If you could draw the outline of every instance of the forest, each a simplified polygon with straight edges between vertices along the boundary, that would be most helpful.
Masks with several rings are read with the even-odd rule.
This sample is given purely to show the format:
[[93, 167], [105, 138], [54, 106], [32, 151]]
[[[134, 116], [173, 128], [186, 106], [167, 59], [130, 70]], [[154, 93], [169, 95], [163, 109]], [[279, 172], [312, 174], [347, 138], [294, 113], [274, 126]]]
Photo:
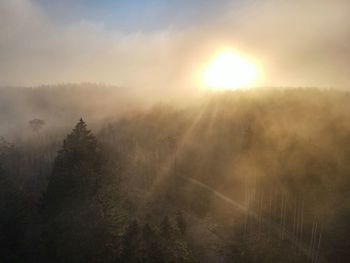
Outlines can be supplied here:
[[0, 262], [152, 262], [156, 263], [203, 262], [227, 263], [276, 262], [344, 263], [350, 260], [350, 93], [342, 90], [304, 88], [294, 89], [264, 89], [215, 92], [202, 96], [164, 102], [141, 99], [131, 93], [124, 93], [117, 88], [91, 84], [67, 85], [32, 88], [0, 88]]

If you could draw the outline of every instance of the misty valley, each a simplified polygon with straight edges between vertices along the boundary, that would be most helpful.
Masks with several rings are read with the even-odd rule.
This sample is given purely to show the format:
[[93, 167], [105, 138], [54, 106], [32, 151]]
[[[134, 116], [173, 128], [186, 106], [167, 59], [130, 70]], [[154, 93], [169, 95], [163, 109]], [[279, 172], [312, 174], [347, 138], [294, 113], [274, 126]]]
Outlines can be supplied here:
[[270, 89], [211, 92], [198, 97], [180, 98], [161, 103], [156, 99], [141, 98], [114, 87], [90, 84], [72, 85], [71, 84], [32, 88], [0, 88], [0, 262], [150, 262], [155, 263], [202, 262], [206, 263], [291, 262], [350, 262], [350, 95], [349, 91], [304, 88], [294, 89]]

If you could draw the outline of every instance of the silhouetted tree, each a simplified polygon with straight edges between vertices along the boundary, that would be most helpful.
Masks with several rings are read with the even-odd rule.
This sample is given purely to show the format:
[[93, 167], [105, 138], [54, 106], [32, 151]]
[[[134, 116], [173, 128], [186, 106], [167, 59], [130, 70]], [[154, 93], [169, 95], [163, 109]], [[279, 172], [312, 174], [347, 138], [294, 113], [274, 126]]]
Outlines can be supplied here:
[[169, 220], [168, 216], [165, 216], [162, 221], [160, 225], [160, 232], [162, 237], [166, 239], [170, 239], [171, 238], [172, 230], [172, 226]]
[[120, 257], [120, 261], [123, 262], [137, 262], [139, 261], [138, 257], [139, 241], [139, 237], [140, 233], [139, 226], [136, 220], [133, 220], [128, 226], [122, 238], [122, 249]]
[[32, 119], [34, 120], [30, 120], [29, 123], [30, 127], [36, 132], [40, 131], [43, 127], [45, 125], [45, 121], [40, 119]]
[[44, 204], [45, 208], [49, 213], [57, 211], [62, 207], [71, 207], [77, 205], [77, 203], [85, 202], [89, 200], [96, 194], [99, 184], [103, 167], [103, 161], [102, 154], [95, 137], [87, 127], [87, 126], [81, 118], [73, 130], [64, 141], [62, 149], [59, 151], [54, 163], [52, 174], [50, 177], [46, 193], [44, 197]]
[[159, 242], [159, 238], [157, 234], [153, 228], [152, 228], [148, 223], [143, 226], [141, 238], [140, 252], [141, 256], [140, 255], [141, 262], [146, 263], [158, 263], [165, 262], [163, 252], [160, 246]]
[[181, 211], [179, 213], [178, 211], [176, 218], [176, 222], [181, 234], [184, 235], [186, 233], [187, 225], [185, 219], [184, 220], [183, 215]]
[[47, 260], [55, 262], [84, 262], [88, 261], [93, 262], [103, 253], [108, 256], [105, 250], [104, 244], [107, 234], [107, 230], [104, 223], [102, 209], [95, 197], [99, 188], [99, 183], [101, 179], [104, 164], [101, 151], [95, 137], [87, 127], [82, 118], [64, 141], [62, 149], [59, 151], [54, 163], [52, 174], [49, 179], [47, 190], [43, 198], [43, 214], [47, 224], [45, 230], [44, 237], [47, 248]]

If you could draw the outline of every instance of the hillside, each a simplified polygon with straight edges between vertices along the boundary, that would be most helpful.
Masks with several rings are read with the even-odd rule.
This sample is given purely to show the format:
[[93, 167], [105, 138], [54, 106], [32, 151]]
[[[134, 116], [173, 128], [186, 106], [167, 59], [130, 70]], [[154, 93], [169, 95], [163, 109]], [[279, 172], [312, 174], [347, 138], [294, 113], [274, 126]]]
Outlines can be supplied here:
[[[91, 89], [62, 87], [48, 88], [36, 89], [2, 89], [0, 98], [2, 139], [0, 147], [0, 221], [1, 243], [0, 256], [6, 262], [63, 262], [68, 258], [73, 262], [145, 262], [348, 262], [350, 235], [350, 94], [344, 91], [308, 89], [274, 89], [237, 91], [208, 94], [191, 102], [148, 105], [138, 105], [134, 96], [123, 96], [109, 88]], [[46, 123], [37, 132], [27, 123], [34, 118], [42, 119]], [[158, 248], [163, 252], [152, 254]]]

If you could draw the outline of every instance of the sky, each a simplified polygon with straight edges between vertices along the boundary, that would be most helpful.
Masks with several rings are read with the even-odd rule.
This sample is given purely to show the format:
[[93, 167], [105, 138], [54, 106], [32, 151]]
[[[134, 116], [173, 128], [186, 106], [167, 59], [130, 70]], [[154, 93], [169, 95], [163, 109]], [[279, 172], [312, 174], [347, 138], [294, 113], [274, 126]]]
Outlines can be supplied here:
[[262, 67], [263, 77], [260, 82], [259, 86], [312, 86], [350, 88], [350, 0], [301, 0], [297, 1], [277, 0], [162, 0], [59, 0], [0, 0], [0, 86], [33, 86], [45, 84], [92, 82], [103, 83], [125, 87], [149, 90], [183, 90], [196, 88], [195, 73], [219, 48], [229, 46], [255, 58]]

